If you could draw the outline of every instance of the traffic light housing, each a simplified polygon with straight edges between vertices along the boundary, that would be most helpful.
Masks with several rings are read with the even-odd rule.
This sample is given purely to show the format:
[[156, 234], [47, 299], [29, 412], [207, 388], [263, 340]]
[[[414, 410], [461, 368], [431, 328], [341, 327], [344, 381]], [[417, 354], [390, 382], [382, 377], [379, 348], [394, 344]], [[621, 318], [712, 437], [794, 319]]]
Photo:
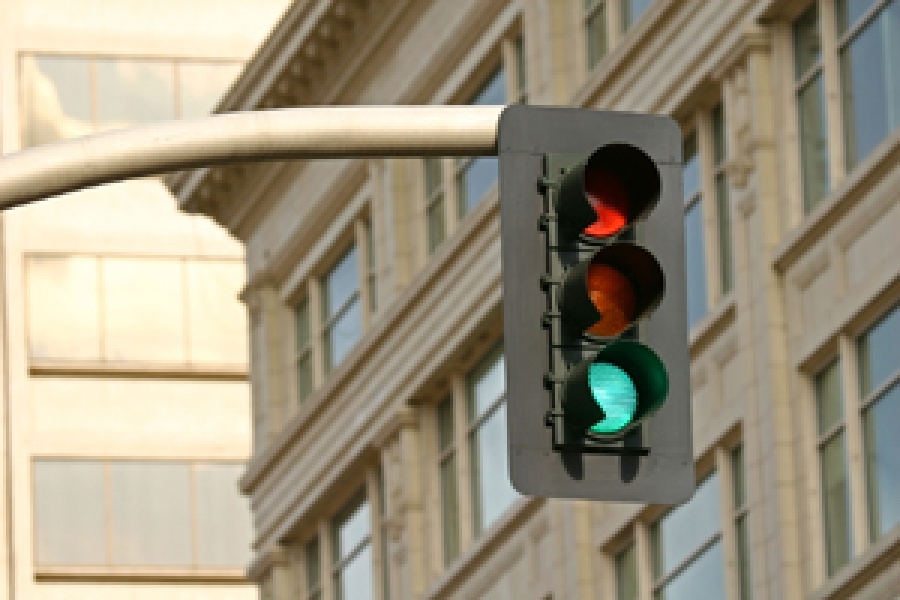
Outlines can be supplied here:
[[680, 128], [667, 117], [569, 108], [516, 106], [510, 106], [501, 114], [498, 137], [510, 474], [514, 486], [526, 495], [677, 504], [693, 495], [694, 477], [691, 435]]

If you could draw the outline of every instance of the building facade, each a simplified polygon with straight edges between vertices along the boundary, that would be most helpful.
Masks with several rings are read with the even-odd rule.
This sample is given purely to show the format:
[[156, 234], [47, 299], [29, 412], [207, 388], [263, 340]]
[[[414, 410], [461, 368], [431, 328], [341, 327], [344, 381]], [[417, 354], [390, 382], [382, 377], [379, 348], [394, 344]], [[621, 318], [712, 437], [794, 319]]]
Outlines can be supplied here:
[[[2, 419], [0, 477], [0, 598], [199, 598], [215, 600], [256, 598], [257, 590], [245, 575], [251, 529], [249, 511], [235, 484], [250, 452], [250, 399], [247, 378], [246, 317], [237, 296], [244, 282], [243, 251], [239, 243], [208, 219], [181, 214], [158, 176], [104, 186], [6, 212], [0, 218], [0, 288], [2, 292]], [[0, 3], [0, 145], [3, 154], [61, 139], [133, 124], [204, 115], [211, 110], [287, 4], [284, 0], [232, 1], [6, 0]]]
[[504, 385], [497, 164], [494, 158], [361, 159], [236, 165], [182, 173], [169, 180], [184, 210], [210, 215], [245, 244], [248, 282], [242, 293], [249, 315], [254, 429], [252, 457], [240, 484], [252, 503], [254, 535], [251, 573], [266, 600], [454, 598], [580, 599], [723, 598], [734, 600], [900, 597], [900, 464], [889, 440], [900, 422], [900, 94], [900, 2], [893, 0], [336, 0], [293, 4], [219, 107], [224, 111], [332, 104], [548, 104], [671, 115], [684, 131], [684, 191], [696, 495], [681, 507], [537, 499], [517, 495], [506, 475]]

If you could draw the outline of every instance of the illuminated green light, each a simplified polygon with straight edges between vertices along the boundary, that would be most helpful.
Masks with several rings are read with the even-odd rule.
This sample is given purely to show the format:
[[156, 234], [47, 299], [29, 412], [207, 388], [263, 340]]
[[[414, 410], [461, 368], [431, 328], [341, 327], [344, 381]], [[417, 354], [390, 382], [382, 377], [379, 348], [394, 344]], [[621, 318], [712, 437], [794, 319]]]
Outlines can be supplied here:
[[603, 410], [605, 414], [605, 418], [590, 427], [590, 431], [600, 434], [613, 434], [619, 432], [632, 422], [637, 408], [637, 391], [634, 383], [627, 373], [619, 367], [608, 363], [598, 362], [590, 365], [588, 369], [588, 381], [589, 387], [595, 401]]

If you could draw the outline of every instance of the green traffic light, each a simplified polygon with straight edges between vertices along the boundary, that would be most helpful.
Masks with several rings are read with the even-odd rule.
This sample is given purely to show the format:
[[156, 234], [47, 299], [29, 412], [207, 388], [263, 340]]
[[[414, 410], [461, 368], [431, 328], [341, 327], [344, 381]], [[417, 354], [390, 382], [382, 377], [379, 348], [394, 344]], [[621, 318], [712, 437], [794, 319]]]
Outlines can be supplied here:
[[604, 412], [604, 418], [590, 427], [590, 431], [600, 434], [614, 434], [619, 432], [632, 422], [637, 408], [637, 390], [633, 381], [625, 371], [616, 365], [600, 362], [590, 364], [588, 371], [588, 385], [594, 400]]

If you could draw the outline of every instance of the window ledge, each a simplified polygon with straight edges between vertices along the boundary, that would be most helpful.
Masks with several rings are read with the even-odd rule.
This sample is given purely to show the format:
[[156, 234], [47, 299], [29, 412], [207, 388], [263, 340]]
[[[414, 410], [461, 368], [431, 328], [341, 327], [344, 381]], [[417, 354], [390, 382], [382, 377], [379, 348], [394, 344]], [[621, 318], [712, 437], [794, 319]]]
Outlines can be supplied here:
[[900, 162], [900, 127], [868, 157], [843, 179], [840, 186], [827, 197], [820, 200], [816, 207], [801, 221], [800, 225], [788, 234], [784, 242], [775, 250], [773, 264], [776, 271], [783, 274], [806, 252], [816, 244], [824, 233], [831, 229], [873, 188]]
[[35, 569], [35, 581], [115, 582], [192, 583], [226, 583], [247, 584], [251, 583], [242, 568], [217, 569], [213, 568], [129, 567], [104, 567], [98, 566], [86, 567], [40, 566]]
[[33, 377], [49, 376], [109, 378], [125, 378], [134, 377], [158, 379], [208, 379], [242, 381], [247, 381], [247, 364], [204, 364], [132, 361], [112, 361], [33, 359], [29, 363], [29, 375]]
[[900, 526], [895, 526], [892, 530], [838, 571], [836, 575], [819, 588], [807, 596], [809, 600], [826, 600], [834, 598], [848, 598], [868, 588], [871, 584], [870, 597], [882, 597], [877, 587], [888, 586], [880, 592], [885, 593], [891, 590], [896, 591], [897, 580], [900, 576], [894, 574], [894, 581], [884, 582], [877, 582], [878, 575], [885, 572], [900, 559]]
[[484, 567], [486, 558], [491, 554], [496, 552], [502, 543], [508, 540], [510, 536], [521, 529], [526, 520], [535, 515], [540, 508], [546, 504], [546, 499], [525, 496], [520, 498], [487, 530], [483, 533], [467, 552], [463, 553], [424, 594], [423, 600], [429, 600], [446, 597], [463, 582], [466, 577], [470, 577]]
[[729, 293], [720, 300], [712, 312], [707, 313], [689, 332], [689, 346], [691, 359], [693, 359], [719, 335], [729, 326], [733, 323], [736, 313], [736, 308], [733, 291]]

